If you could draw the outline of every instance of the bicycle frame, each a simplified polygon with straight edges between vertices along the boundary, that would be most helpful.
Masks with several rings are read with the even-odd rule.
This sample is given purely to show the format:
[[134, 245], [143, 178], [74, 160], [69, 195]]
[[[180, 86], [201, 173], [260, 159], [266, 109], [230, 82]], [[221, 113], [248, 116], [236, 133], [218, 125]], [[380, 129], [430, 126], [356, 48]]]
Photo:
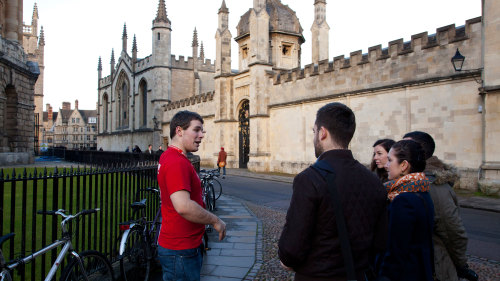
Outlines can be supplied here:
[[[14, 269], [20, 265], [29, 263], [30, 262], [39, 256], [48, 252], [64, 244], [49, 272], [44, 280], [49, 281], [53, 280], [56, 274], [59, 267], [62, 263], [67, 254], [69, 253], [77, 259], [81, 270], [84, 276], [85, 280], [88, 280], [80, 255], [74, 251], [71, 240], [71, 236], [67, 230], [66, 223], [77, 217], [72, 215], [66, 215], [62, 214], [63, 218], [61, 223], [62, 231], [62, 239], [58, 240], [47, 246], [39, 250], [32, 254], [22, 258], [15, 262], [7, 265], [5, 267], [9, 272], [13, 272]], [[56, 211], [60, 212], [61, 210]]]

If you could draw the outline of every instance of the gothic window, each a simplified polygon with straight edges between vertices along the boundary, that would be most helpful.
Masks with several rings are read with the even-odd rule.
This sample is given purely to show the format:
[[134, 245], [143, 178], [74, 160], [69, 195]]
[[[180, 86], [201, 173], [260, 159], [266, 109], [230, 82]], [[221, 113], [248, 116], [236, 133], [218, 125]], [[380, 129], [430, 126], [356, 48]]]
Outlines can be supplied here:
[[160, 33], [158, 31], [157, 36], [158, 39], [156, 40], [160, 40]]
[[103, 131], [106, 132], [108, 131], [108, 95], [106, 94], [104, 94], [102, 103], [103, 117]]
[[147, 122], [148, 118], [147, 119], [148, 113], [148, 92], [147, 83], [144, 81], [142, 81], [139, 87], [140, 87], [140, 96], [141, 100], [140, 115], [141, 125], [143, 126], [147, 126]]

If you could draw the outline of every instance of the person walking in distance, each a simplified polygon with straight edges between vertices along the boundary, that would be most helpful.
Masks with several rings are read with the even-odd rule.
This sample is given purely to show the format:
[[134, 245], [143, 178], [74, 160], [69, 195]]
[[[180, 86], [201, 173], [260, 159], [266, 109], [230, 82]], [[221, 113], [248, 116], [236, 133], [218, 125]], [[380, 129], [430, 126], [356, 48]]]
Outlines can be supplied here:
[[204, 135], [202, 118], [198, 113], [187, 111], [179, 111], [172, 119], [170, 125], [170, 132], [171, 144], [165, 152], [161, 155], [158, 166], [158, 181], [160, 189], [161, 201], [162, 224], [158, 240], [158, 254], [163, 272], [163, 280], [200, 280], [200, 275], [203, 258], [202, 253], [203, 249], [202, 240], [205, 230], [205, 225], [210, 224], [219, 234], [219, 241], [226, 236], [226, 224], [219, 218], [204, 208], [201, 184], [200, 180], [194, 168], [186, 156], [190, 152], [197, 152]]
[[146, 153], [152, 155], [153, 153], [152, 146], [150, 143], [148, 146], [148, 151], [147, 149]]
[[[295, 280], [346, 280], [348, 276], [343, 248], [336, 220], [336, 207], [342, 210], [350, 245], [354, 269], [350, 275], [355, 275], [356, 280], [363, 280], [374, 260], [375, 255], [385, 250], [387, 230], [387, 194], [380, 180], [363, 165], [356, 161], [348, 147], [354, 134], [356, 125], [354, 114], [350, 108], [340, 103], [331, 103], [319, 108], [313, 129], [315, 154], [318, 159], [316, 164], [306, 169], [295, 177], [293, 183], [293, 192], [284, 227], [279, 240], [279, 257], [284, 268], [295, 271]], [[334, 174], [334, 184], [341, 200], [341, 204], [336, 204], [330, 195], [331, 177], [325, 178], [314, 166], [320, 163], [326, 163], [331, 169], [329, 173]]]
[[218, 155], [217, 166], [218, 164], [218, 172], [220, 173], [221, 166], [223, 169], [223, 178], [225, 178], [226, 172], [226, 165], [227, 153], [224, 151], [224, 147], [221, 147], [221, 149]]

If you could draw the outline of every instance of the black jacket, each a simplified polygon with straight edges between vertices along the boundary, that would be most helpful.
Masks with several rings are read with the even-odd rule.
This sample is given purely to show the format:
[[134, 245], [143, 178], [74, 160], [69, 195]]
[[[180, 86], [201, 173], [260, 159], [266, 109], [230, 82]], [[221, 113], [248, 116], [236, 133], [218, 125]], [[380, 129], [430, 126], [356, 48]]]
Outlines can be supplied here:
[[[279, 258], [286, 266], [291, 267], [296, 271], [296, 280], [345, 280], [346, 273], [338, 237], [338, 232], [331, 200], [326, 182], [318, 172], [309, 167], [294, 178], [293, 193], [284, 228], [279, 241]], [[341, 200], [357, 273], [361, 276], [369, 266], [375, 254], [385, 251], [387, 235], [387, 194], [379, 179], [361, 164], [353, 158], [351, 151], [347, 150], [333, 150], [323, 153], [318, 160], [326, 160], [336, 171], [336, 184]]]

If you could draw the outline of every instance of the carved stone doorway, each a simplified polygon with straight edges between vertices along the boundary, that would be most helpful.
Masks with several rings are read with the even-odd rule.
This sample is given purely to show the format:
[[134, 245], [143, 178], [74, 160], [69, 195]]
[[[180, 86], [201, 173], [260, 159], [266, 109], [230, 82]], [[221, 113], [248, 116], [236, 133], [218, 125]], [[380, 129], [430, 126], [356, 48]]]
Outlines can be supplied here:
[[238, 118], [239, 122], [239, 168], [246, 168], [249, 161], [250, 141], [249, 115], [249, 101], [245, 100], [241, 105], [239, 112]]

